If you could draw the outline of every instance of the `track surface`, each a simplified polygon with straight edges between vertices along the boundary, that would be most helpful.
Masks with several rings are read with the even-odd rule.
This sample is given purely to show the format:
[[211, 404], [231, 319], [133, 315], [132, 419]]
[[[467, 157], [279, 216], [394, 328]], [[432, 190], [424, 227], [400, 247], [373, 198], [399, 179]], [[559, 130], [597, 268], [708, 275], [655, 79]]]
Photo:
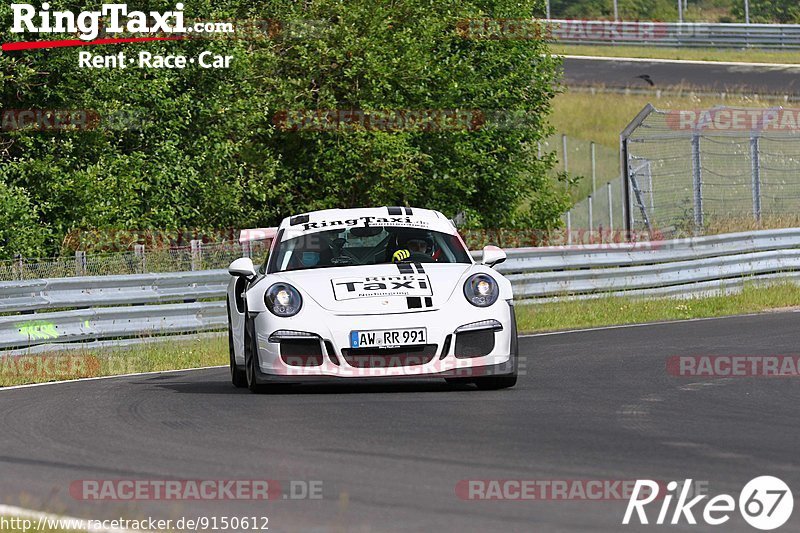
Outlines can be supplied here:
[[[800, 64], [796, 67], [776, 66], [772, 67], [762, 66], [724, 65], [613, 60], [604, 60], [564, 58], [564, 83], [568, 86], [602, 86], [619, 89], [624, 88], [663, 89], [676, 86], [716, 92], [749, 92], [763, 94], [800, 95]], [[638, 76], [648, 76], [654, 85], [650, 84]]]
[[[798, 354], [800, 313], [775, 314], [528, 337], [520, 340], [528, 371], [515, 389], [485, 393], [466, 386], [452, 391], [442, 384], [419, 384], [307, 387], [284, 393], [257, 396], [231, 388], [226, 371], [217, 369], [0, 391], [0, 502], [96, 519], [116, 516], [261, 515], [270, 516], [270, 531], [707, 531], [704, 526], [619, 527], [626, 502], [532, 502], [462, 501], [455, 495], [455, 485], [461, 479], [707, 479], [711, 492], [737, 494], [746, 481], [760, 475], [777, 475], [800, 495], [799, 422], [800, 382], [794, 379], [742, 378], [702, 382], [665, 375], [665, 359], [674, 354]], [[312, 501], [87, 503], [71, 499], [68, 489], [71, 480], [122, 478], [323, 480], [325, 499]], [[738, 515], [717, 531], [753, 531]], [[800, 530], [800, 511], [797, 506], [785, 531]]]

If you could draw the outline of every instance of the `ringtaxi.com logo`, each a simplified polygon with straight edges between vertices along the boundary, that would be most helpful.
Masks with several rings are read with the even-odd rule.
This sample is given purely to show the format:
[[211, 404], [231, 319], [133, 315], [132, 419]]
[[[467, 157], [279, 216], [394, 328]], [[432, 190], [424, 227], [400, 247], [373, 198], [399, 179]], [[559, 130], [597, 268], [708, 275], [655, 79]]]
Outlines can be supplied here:
[[[699, 505], [709, 495], [701, 494], [691, 497], [692, 479], [686, 479], [681, 486], [677, 481], [670, 481], [666, 486], [667, 492], [661, 503], [660, 509], [654, 525], [675, 525], [683, 523], [697, 525], [696, 512], [706, 525], [717, 526], [727, 523], [736, 509], [737, 501], [732, 495], [720, 494], [712, 497], [703, 505]], [[784, 525], [791, 517], [794, 501], [792, 493], [787, 484], [780, 479], [772, 476], [760, 476], [749, 481], [743, 488], [738, 497], [738, 505], [740, 514], [749, 525], [760, 530], [774, 530]], [[646, 525], [650, 523], [644, 507], [656, 500], [658, 493], [659, 483], [653, 480], [637, 480], [630, 498], [622, 522], [623, 526], [635, 523]], [[670, 516], [670, 508], [676, 496], [677, 500]]]

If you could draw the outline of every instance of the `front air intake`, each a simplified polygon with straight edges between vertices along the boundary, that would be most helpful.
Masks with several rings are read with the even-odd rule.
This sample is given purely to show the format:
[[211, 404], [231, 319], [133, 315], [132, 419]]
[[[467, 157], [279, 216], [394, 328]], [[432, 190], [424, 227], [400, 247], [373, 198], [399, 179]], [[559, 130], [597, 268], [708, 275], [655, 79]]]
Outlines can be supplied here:
[[280, 341], [280, 353], [281, 359], [287, 366], [304, 367], [314, 367], [323, 365], [323, 357], [320, 339], [308, 338], [289, 339], [285, 338]]
[[456, 334], [455, 351], [455, 357], [463, 359], [485, 356], [491, 353], [494, 348], [495, 342], [495, 331], [488, 329], [486, 330], [479, 330], [462, 332]]

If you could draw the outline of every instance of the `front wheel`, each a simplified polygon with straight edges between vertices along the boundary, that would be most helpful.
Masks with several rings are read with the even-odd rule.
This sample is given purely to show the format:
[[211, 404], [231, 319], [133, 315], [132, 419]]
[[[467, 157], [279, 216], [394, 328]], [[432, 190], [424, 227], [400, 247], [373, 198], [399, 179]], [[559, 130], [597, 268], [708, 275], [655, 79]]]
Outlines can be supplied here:
[[228, 320], [228, 335], [229, 345], [230, 371], [232, 384], [237, 388], [242, 388], [247, 386], [246, 372], [245, 369], [236, 364], [235, 357], [233, 334], [230, 309], [230, 301], [227, 302]]
[[510, 349], [512, 370], [509, 374], [482, 377], [475, 379], [475, 383], [480, 390], [496, 390], [510, 388], [516, 385], [518, 373], [518, 339], [514, 306], [510, 304], [511, 343]]
[[259, 393], [263, 391], [263, 386], [257, 383], [257, 367], [258, 363], [257, 348], [255, 341], [255, 336], [252, 330], [254, 326], [250, 320], [246, 318], [244, 337], [245, 365], [246, 385], [249, 390], [254, 393]]
[[505, 376], [488, 377], [476, 378], [475, 383], [480, 390], [498, 390], [513, 387], [517, 381], [517, 375], [515, 372], [513, 375]]

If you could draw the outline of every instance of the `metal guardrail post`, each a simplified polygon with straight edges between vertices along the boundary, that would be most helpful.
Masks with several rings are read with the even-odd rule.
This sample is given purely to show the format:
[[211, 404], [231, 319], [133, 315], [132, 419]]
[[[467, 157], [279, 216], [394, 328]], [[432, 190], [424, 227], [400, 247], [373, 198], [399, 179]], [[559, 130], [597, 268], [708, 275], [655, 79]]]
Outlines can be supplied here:
[[191, 252], [191, 270], [193, 271], [202, 270], [202, 240], [190, 240]]
[[760, 140], [758, 134], [752, 134], [750, 141], [752, 175], [752, 188], [753, 210], [753, 216], [757, 222], [761, 222], [761, 189], [760, 166]]
[[703, 209], [702, 182], [701, 151], [700, 153], [700, 134], [694, 133], [691, 140], [692, 152], [692, 162], [694, 209], [694, 219], [695, 231], [698, 232], [702, 230], [704, 224]]
[[75, 273], [78, 277], [86, 275], [87, 266], [86, 253], [85, 251], [75, 251]]

